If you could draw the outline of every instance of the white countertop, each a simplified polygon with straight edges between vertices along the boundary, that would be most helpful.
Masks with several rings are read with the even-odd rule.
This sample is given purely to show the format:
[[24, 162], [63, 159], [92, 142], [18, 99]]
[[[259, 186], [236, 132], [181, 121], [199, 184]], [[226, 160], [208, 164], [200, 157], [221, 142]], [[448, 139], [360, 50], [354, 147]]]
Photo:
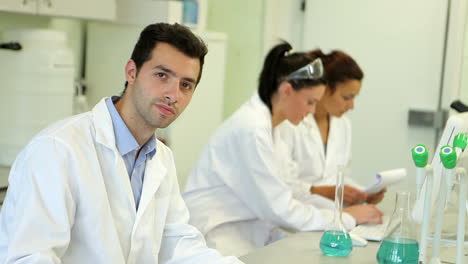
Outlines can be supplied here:
[[[323, 232], [300, 232], [292, 235], [286, 238], [271, 244], [265, 247], [257, 249], [250, 253], [239, 258], [246, 264], [256, 264], [260, 263], [277, 264], [291, 263], [298, 264], [309, 264], [313, 263], [322, 264], [376, 264], [376, 256], [380, 243], [375, 242], [371, 242], [365, 247], [354, 247], [352, 253], [347, 257], [328, 257], [323, 255], [319, 247], [319, 241]], [[453, 263], [455, 258], [455, 248], [441, 248], [441, 260], [450, 261], [445, 263]], [[428, 247], [428, 255], [433, 249]], [[468, 263], [468, 259], [465, 255], [465, 263]], [[465, 254], [467, 253], [468, 249], [465, 248]]]
[[376, 253], [380, 244], [372, 241], [364, 248], [354, 247], [349, 257], [328, 257], [323, 255], [319, 247], [319, 242], [323, 232], [300, 232], [292, 235], [286, 238], [271, 244], [263, 248], [258, 249], [240, 258], [244, 262], [247, 264], [261, 263], [278, 264], [283, 263], [306, 264], [316, 263], [319, 264], [338, 264], [342, 263], [351, 264], [376, 264]]

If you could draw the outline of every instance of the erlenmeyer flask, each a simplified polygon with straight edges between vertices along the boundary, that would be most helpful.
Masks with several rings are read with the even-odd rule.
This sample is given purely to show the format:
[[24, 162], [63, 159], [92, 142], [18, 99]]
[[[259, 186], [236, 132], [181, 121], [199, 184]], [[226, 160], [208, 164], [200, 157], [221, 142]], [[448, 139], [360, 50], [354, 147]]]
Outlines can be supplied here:
[[324, 255], [331, 256], [341, 257], [348, 256], [352, 250], [352, 241], [342, 222], [342, 211], [344, 191], [344, 172], [346, 169], [346, 167], [340, 167], [337, 176], [337, 182], [335, 190], [335, 209], [334, 216], [333, 220], [323, 234], [320, 241], [320, 247]]
[[419, 248], [418, 242], [416, 239], [416, 226], [410, 214], [410, 193], [406, 192], [398, 192], [396, 195], [396, 200], [395, 207], [385, 233], [385, 237], [381, 244], [377, 254], [377, 260], [379, 264], [394, 264], [398, 263], [411, 264], [418, 264]]

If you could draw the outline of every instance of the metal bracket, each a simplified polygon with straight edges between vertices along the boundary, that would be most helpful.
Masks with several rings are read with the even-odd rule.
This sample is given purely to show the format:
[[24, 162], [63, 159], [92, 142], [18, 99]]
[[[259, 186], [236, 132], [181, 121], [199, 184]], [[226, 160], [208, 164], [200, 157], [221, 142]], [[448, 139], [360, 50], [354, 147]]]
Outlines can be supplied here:
[[410, 109], [408, 115], [408, 125], [411, 126], [427, 127], [439, 129], [445, 128], [444, 127], [448, 117], [448, 111], [446, 110], [435, 111], [429, 110], [420, 110]]

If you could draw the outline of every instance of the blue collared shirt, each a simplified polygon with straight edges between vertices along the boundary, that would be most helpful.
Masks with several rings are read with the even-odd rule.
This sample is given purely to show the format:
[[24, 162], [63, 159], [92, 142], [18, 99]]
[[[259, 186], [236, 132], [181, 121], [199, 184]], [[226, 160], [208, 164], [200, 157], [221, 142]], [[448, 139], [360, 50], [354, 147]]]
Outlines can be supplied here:
[[141, 196], [145, 170], [146, 166], [146, 161], [152, 159], [156, 152], [156, 140], [154, 135], [140, 148], [140, 147], [135, 138], [126, 125], [114, 105], [121, 97], [116, 96], [106, 99], [106, 104], [112, 119], [114, 130], [117, 148], [125, 163], [127, 171], [129, 176], [137, 211], [138, 209]]

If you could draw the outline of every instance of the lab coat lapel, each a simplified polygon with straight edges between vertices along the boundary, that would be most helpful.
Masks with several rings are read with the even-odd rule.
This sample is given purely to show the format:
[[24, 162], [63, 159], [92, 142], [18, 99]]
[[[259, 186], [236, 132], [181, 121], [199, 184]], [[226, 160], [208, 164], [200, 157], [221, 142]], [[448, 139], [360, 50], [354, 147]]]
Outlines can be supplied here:
[[326, 157], [324, 147], [320, 133], [320, 131], [316, 121], [315, 120], [314, 116], [312, 114], [307, 117], [305, 125], [308, 127], [307, 130], [310, 134], [309, 136], [311, 137], [313, 141], [315, 146], [322, 146], [320, 147], [319, 148], [319, 155], [321, 163], [322, 164], [324, 165], [326, 161]]
[[162, 162], [158, 151], [151, 160], [147, 160], [147, 164], [146, 164], [142, 194], [139, 207], [137, 214], [137, 223], [141, 217], [144, 213], [148, 206], [155, 197], [155, 195], [166, 175], [167, 169]]
[[109, 157], [109, 161], [112, 160], [113, 168], [117, 170], [117, 173], [112, 173], [109, 175], [120, 175], [115, 179], [107, 182], [114, 184], [110, 187], [118, 194], [126, 193], [126, 203], [130, 210], [128, 211], [133, 212], [133, 221], [135, 220], [136, 214], [136, 206], [130, 181], [123, 159], [120, 155], [116, 146], [114, 130], [111, 117], [104, 98], [93, 108], [93, 118], [94, 126], [96, 129], [96, 142], [102, 145], [112, 152], [112, 158]]

